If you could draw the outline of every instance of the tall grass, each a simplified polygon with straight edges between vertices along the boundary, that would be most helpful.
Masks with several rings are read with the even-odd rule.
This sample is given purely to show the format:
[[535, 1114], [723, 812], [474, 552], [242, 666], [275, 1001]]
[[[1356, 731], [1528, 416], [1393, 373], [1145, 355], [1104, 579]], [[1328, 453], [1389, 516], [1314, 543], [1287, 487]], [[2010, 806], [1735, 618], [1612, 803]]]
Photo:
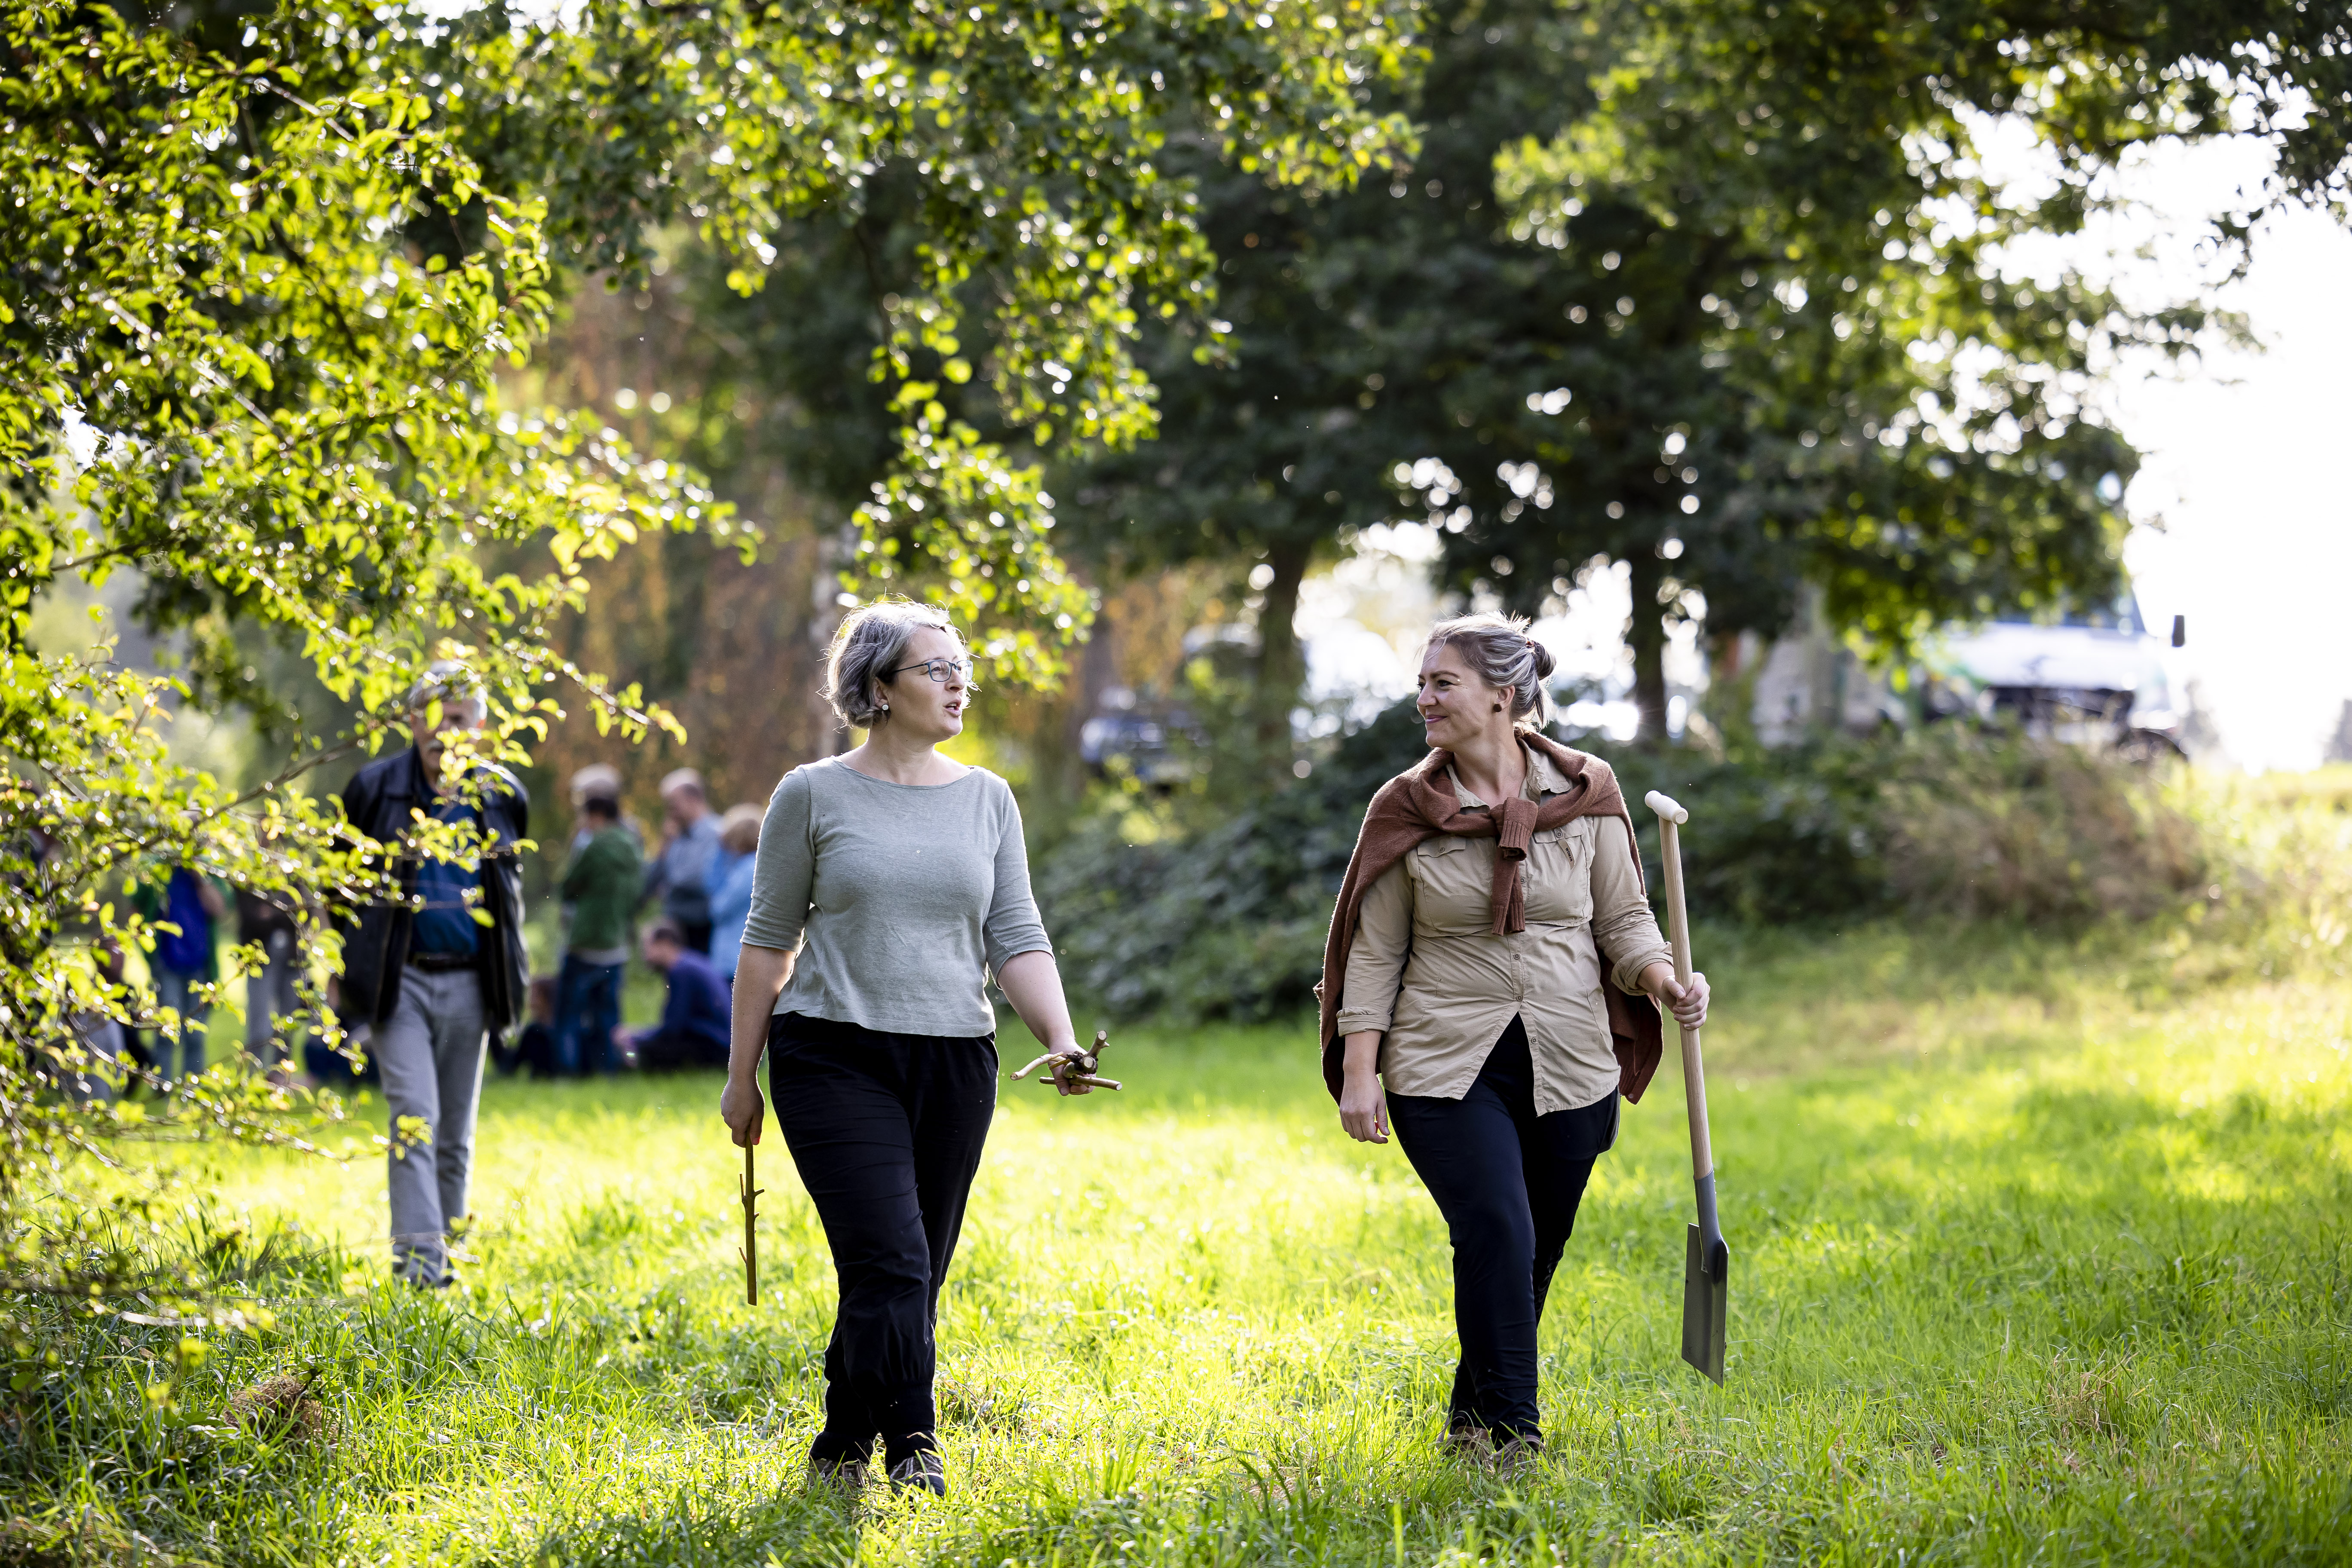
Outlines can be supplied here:
[[[1833, 937], [1700, 935], [1720, 999], [1708, 1043], [1734, 1287], [1728, 1386], [1706, 1385], [1675, 1357], [1687, 1165], [1671, 1069], [1602, 1163], [1545, 1319], [1542, 1394], [1552, 1452], [1542, 1470], [1510, 1484], [1439, 1458], [1435, 1443], [1454, 1350], [1444, 1229], [1399, 1152], [1340, 1137], [1299, 1026], [1122, 1032], [1112, 1058], [1129, 1090], [1072, 1103], [1008, 1082], [940, 1325], [950, 1500], [839, 1502], [801, 1486], [834, 1288], [824, 1241], [779, 1144], [766, 1144], [762, 1305], [746, 1308], [735, 1254], [734, 1154], [717, 1128], [714, 1079], [490, 1087], [465, 1292], [416, 1296], [383, 1280], [381, 1169], [236, 1151], [180, 1153], [177, 1173], [211, 1205], [158, 1247], [207, 1247], [217, 1271], [250, 1276], [278, 1320], [265, 1334], [206, 1334], [213, 1351], [162, 1398], [184, 1330], [16, 1306], [0, 1473], [8, 1503], [0, 1561], [1173, 1564], [1837, 1561], [2342, 1562], [2352, 1517], [2352, 984], [2336, 955], [2179, 977], [2161, 952], [1985, 931], [1876, 926]], [[234, 1394], [284, 1369], [306, 1377], [332, 1416], [323, 1439], [235, 1422]], [[286, 1217], [305, 1228], [308, 1252], [268, 1240]]]

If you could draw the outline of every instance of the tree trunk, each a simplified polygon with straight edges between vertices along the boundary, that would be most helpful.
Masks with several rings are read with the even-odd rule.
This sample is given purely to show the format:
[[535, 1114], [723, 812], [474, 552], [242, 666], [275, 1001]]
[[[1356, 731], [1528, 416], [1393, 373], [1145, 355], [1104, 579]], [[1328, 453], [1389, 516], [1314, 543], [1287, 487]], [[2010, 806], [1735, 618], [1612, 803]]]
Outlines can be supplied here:
[[1041, 781], [1050, 773], [1048, 807], [1075, 807], [1085, 793], [1087, 777], [1081, 752], [1084, 727], [1096, 713], [1107, 690], [1118, 681], [1118, 634], [1110, 614], [1108, 594], [1097, 614], [1087, 641], [1073, 651], [1061, 690], [1053, 700], [1060, 705], [1058, 762], [1038, 769]]
[[1630, 557], [1632, 605], [1626, 636], [1634, 658], [1633, 700], [1640, 714], [1635, 742], [1645, 746], [1662, 745], [1666, 738], [1666, 685], [1663, 660], [1665, 635], [1659, 596], [1665, 571], [1654, 551], [1637, 549]]
[[1301, 584], [1312, 552], [1309, 542], [1280, 542], [1270, 549], [1266, 561], [1275, 574], [1265, 588], [1257, 623], [1260, 642], [1253, 696], [1259, 742], [1270, 755], [1287, 760], [1290, 743], [1289, 717], [1298, 697], [1305, 675], [1303, 650], [1297, 640], [1294, 625]]

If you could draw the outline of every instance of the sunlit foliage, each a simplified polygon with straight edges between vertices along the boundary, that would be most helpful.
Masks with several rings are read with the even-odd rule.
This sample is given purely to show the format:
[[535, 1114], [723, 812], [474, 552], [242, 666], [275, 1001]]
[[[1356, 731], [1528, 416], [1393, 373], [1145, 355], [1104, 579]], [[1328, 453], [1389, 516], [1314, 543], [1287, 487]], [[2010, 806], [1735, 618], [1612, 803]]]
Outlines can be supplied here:
[[[686, 221], [754, 269], [784, 214], [855, 213], [881, 163], [911, 164], [925, 177], [919, 272], [872, 366], [898, 417], [896, 458], [859, 513], [879, 582], [928, 593], [982, 627], [998, 669], [1045, 672], [1087, 610], [1049, 547], [1050, 505], [1031, 466], [943, 417], [929, 389], [980, 375], [1042, 444], [1131, 440], [1150, 426], [1150, 395], [1126, 348], [1139, 281], [1171, 295], [1205, 294], [1203, 252], [1184, 192], [1152, 165], [1170, 101], [1215, 121], [1230, 155], [1307, 185], [1347, 180], [1403, 135], [1362, 104], [1361, 86], [1404, 59], [1387, 14], [1367, 5], [882, 7], [592, 6], [572, 24], [530, 26], [499, 9], [446, 20], [298, 0], [244, 28], [200, 5], [156, 20], [45, 0], [5, 0], [0, 99], [0, 1192], [143, 1120], [134, 1107], [82, 1100], [114, 1074], [82, 1050], [77, 1019], [167, 1023], [122, 957], [155, 939], [121, 897], [125, 879], [183, 865], [295, 910], [320, 962], [334, 964], [334, 914], [392, 889], [304, 785], [314, 769], [402, 738], [404, 692], [430, 660], [459, 659], [488, 694], [494, 722], [476, 750], [514, 763], [569, 702], [629, 738], [677, 726], [663, 710], [549, 652], [552, 619], [585, 606], [584, 565], [662, 530], [757, 542], [694, 478], [563, 409], [520, 405], [499, 387], [548, 330], [570, 267], [639, 267], [656, 227]], [[137, 574], [142, 621], [179, 639], [180, 674], [144, 676], [117, 668], [110, 647], [36, 647], [32, 612], [52, 588]], [[242, 792], [173, 756], [172, 716], [230, 702], [274, 709], [295, 738], [262, 784]], [[346, 731], [310, 734], [239, 650], [253, 627], [293, 649], [355, 720]], [[184, 1090], [179, 1117], [264, 1135], [278, 1094], [228, 1072]], [[983, 365], [961, 355], [951, 295], [984, 285], [998, 353]], [[471, 829], [422, 828], [410, 850], [466, 849]]]
[[[316, 97], [297, 71], [233, 65], [99, 10], [25, 2], [5, 12], [11, 68], [0, 89], [0, 323], [9, 366], [0, 395], [0, 552], [8, 564], [0, 596], [0, 921], [9, 961], [0, 978], [0, 1171], [12, 1193], [33, 1166], [143, 1121], [134, 1107], [74, 1104], [115, 1070], [82, 1051], [78, 1019], [149, 1020], [154, 998], [121, 982], [120, 955], [156, 937], [119, 896], [125, 879], [184, 866], [294, 909], [331, 959], [328, 912], [385, 889], [299, 784], [321, 762], [380, 745], [416, 671], [436, 656], [465, 660], [492, 696], [499, 723], [482, 750], [510, 757], [553, 709], [558, 682], [632, 733], [661, 716], [547, 658], [540, 636], [550, 616], [583, 601], [579, 566], [651, 529], [729, 526], [706, 493], [558, 412], [502, 407], [494, 379], [546, 326], [551, 270], [536, 206], [492, 193], [402, 79]], [[261, 623], [299, 647], [321, 681], [367, 716], [350, 734], [300, 737], [272, 778], [244, 794], [172, 757], [167, 725], [200, 687], [209, 698], [239, 685], [231, 620]], [[27, 639], [36, 596], [68, 575], [94, 584], [124, 571], [142, 574], [153, 615], [186, 627], [194, 681], [118, 668], [109, 646], [41, 650]], [[228, 1078], [186, 1090], [183, 1109], [236, 1129], [284, 1097]], [[479, 214], [479, 244], [424, 258], [392, 241], [407, 223], [455, 207]], [[536, 574], [485, 574], [470, 547], [494, 540], [536, 542]]]

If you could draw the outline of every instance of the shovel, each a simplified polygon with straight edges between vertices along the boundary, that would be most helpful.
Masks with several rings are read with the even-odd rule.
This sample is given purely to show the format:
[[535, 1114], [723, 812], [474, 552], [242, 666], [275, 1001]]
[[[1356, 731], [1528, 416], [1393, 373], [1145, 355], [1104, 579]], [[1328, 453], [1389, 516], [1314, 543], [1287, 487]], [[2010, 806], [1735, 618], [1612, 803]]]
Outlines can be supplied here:
[[[1724, 1382], [1727, 1303], [1728, 1249], [1719, 1226], [1703, 1074], [1700, 1031], [1685, 1027], [1680, 1032], [1698, 1222], [1687, 1228], [1682, 1358], [1718, 1384]], [[1679, 826], [1687, 821], [1688, 812], [1664, 793], [1652, 791], [1644, 801], [1658, 816], [1675, 973], [1678, 984], [1688, 985], [1692, 971], [1687, 915], [1679, 852]]]

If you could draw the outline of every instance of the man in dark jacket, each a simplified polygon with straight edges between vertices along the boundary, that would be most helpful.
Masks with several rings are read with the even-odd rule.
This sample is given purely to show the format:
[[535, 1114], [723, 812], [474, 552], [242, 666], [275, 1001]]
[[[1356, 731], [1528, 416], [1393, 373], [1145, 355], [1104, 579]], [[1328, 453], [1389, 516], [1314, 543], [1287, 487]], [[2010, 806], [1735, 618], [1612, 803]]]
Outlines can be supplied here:
[[[341, 797], [349, 826], [382, 846], [408, 898], [402, 904], [371, 907], [346, 929], [337, 1005], [346, 1023], [369, 1028], [368, 1051], [380, 1071], [393, 1122], [389, 1183], [394, 1256], [400, 1275], [421, 1287], [450, 1283], [447, 1238], [466, 1215], [472, 1142], [488, 1036], [518, 1026], [528, 1006], [529, 963], [524, 939], [519, 843], [528, 837], [528, 795], [517, 779], [484, 763], [461, 777], [447, 776], [446, 737], [481, 728], [487, 712], [483, 699], [462, 666], [436, 662], [413, 689], [408, 706], [413, 747], [360, 770]], [[488, 848], [482, 855], [446, 861], [408, 847], [417, 813], [445, 823], [471, 823]]]

